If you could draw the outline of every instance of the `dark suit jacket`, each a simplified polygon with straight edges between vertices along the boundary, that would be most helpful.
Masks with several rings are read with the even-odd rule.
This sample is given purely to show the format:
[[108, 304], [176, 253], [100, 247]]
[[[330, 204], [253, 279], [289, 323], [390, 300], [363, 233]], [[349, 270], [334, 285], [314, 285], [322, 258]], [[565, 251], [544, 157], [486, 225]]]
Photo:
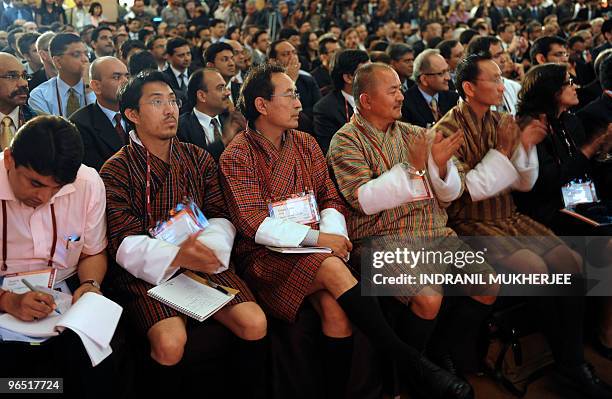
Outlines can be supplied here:
[[240, 93], [241, 88], [241, 84], [237, 82], [233, 81], [232, 80], [230, 87], [231, 93], [231, 97], [234, 104], [237, 104]]
[[[84, 146], [84, 155], [83, 164], [92, 167], [99, 171], [104, 163], [121, 148], [124, 144], [111, 122], [100, 108], [96, 102], [88, 105], [75, 112], [70, 118], [79, 130]], [[129, 138], [125, 137], [126, 143]]]
[[[181, 114], [187, 105], [187, 89], [185, 86], [185, 90], [181, 90], [178, 82], [170, 66], [162, 72], [167, 76], [170, 83], [171, 88], [174, 90], [177, 97], [181, 99], [183, 103], [183, 107], [181, 109]], [[188, 78], [190, 77], [191, 71], [187, 69], [186, 73]]]
[[328, 151], [331, 140], [333, 136], [348, 120], [353, 114], [353, 108], [346, 101], [340, 90], [334, 90], [325, 96], [314, 105], [314, 135], [324, 154]]
[[[204, 131], [194, 112], [193, 111], [180, 115], [177, 136], [180, 141], [196, 145], [206, 150], [212, 155], [216, 162], [218, 162], [221, 155], [225, 148], [223, 142], [218, 141], [208, 144], [206, 142]], [[221, 114], [220, 116], [221, 124], [223, 125], [225, 119]]]
[[300, 101], [302, 105], [303, 111], [311, 120], [312, 118], [314, 105], [321, 99], [321, 95], [319, 87], [313, 77], [300, 73], [296, 82], [296, 87], [298, 92], [300, 96]]
[[[426, 127], [428, 123], [434, 124], [434, 118], [431, 110], [425, 99], [416, 84], [406, 91], [402, 107], [402, 120], [417, 126]], [[448, 91], [438, 93], [438, 109], [441, 117], [453, 107], [457, 104], [459, 96], [456, 92]]]
[[311, 73], [320, 89], [321, 95], [325, 95], [330, 92], [333, 88], [333, 86], [331, 78], [330, 73], [327, 68], [321, 65], [313, 69]]
[[32, 79], [28, 82], [29, 90], [30, 92], [40, 85], [48, 80], [44, 67], [41, 67], [38, 71], [32, 74]]

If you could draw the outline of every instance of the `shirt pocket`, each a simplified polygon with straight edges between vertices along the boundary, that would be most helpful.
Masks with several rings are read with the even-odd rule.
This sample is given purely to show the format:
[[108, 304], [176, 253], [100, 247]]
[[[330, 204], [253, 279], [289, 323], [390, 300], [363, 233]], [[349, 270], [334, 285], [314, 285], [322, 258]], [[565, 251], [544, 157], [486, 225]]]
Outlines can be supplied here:
[[64, 240], [63, 245], [61, 248], [63, 262], [61, 262], [61, 266], [58, 268], [67, 268], [76, 267], [79, 261], [83, 248], [84, 244], [84, 240], [81, 239], [77, 241], [72, 241]]

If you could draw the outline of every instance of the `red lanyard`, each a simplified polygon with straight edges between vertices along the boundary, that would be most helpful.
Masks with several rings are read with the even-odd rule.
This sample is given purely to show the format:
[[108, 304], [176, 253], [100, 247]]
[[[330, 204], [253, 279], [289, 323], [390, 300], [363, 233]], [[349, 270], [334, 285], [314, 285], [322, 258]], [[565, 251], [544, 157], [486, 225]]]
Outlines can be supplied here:
[[388, 170], [391, 170], [391, 165], [387, 158], [381, 149], [372, 137], [368, 134], [363, 126], [358, 122], [357, 122], [356, 118], [352, 118], [354, 119], [354, 124], [357, 128], [370, 142], [370, 143], [374, 149], [378, 152]]
[[348, 104], [348, 102], [345, 97], [344, 99], [345, 107], [345, 114], [347, 122], [347, 124], [350, 120]]
[[[2, 251], [3, 262], [1, 268], [2, 272], [7, 270], [6, 258], [7, 260], [7, 246], [8, 248], [7, 239], [7, 217], [6, 200], [2, 200], [2, 206], [3, 228]], [[51, 267], [53, 266], [53, 258], [55, 253], [57, 242], [57, 226], [55, 213], [54, 208], [54, 204], [50, 204], [51, 216], [52, 220], [53, 232], [53, 240], [49, 258], [48, 262], [48, 266]]]
[[[59, 92], [58, 81], [59, 77], [60, 76], [56, 77], [55, 85], [56, 91], [56, 97], [58, 105], [59, 112], [59, 116], [64, 116], [63, 114], [60, 95]], [[89, 105], [88, 104], [87, 101], [87, 96], [85, 84], [83, 81], [83, 93], [85, 106]], [[67, 118], [71, 115], [67, 115], [66, 118]]]

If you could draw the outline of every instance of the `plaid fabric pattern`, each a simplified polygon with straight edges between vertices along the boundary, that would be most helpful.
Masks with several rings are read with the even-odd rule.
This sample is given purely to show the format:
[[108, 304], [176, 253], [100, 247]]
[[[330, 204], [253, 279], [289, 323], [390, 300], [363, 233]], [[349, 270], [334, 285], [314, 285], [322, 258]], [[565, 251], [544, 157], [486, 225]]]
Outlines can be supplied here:
[[546, 236], [536, 240], [529, 240], [527, 247], [524, 241], [502, 240], [496, 248], [489, 248], [490, 252], [503, 256], [508, 255], [522, 248], [530, 249], [537, 254], [541, 255], [558, 245], [563, 244], [561, 240], [552, 233], [549, 229], [517, 211], [510, 190], [505, 191], [496, 196], [481, 201], [473, 202], [469, 193], [465, 188], [465, 175], [481, 161], [489, 150], [497, 146], [497, 130], [502, 116], [498, 112], [488, 111], [481, 124], [466, 102], [462, 101], [448, 112], [434, 127], [435, 131], [440, 131], [444, 136], [448, 136], [460, 129], [464, 130], [465, 142], [459, 149], [454, 160], [459, 172], [463, 187], [463, 193], [461, 197], [453, 202], [447, 210], [449, 218], [449, 226], [460, 235], [481, 236]]
[[[357, 113], [333, 136], [328, 154], [328, 162], [341, 194], [348, 204], [350, 215], [347, 219], [348, 228], [351, 239], [357, 241], [363, 238], [375, 236], [404, 235], [423, 237], [440, 237], [454, 235], [453, 231], [447, 227], [447, 215], [436, 198], [406, 203], [392, 209], [382, 211], [375, 215], [367, 215], [362, 211], [357, 195], [359, 187], [382, 174], [398, 163], [409, 162], [408, 148], [417, 136], [427, 134], [425, 129], [398, 121], [392, 124], [386, 132], [382, 132], [373, 126], [362, 116]], [[381, 152], [386, 157], [388, 165], [381, 156]]]
[[[118, 247], [125, 238], [132, 235], [148, 235], [148, 230], [158, 220], [166, 218], [170, 210], [187, 195], [193, 199], [202, 210], [207, 218], [228, 217], [219, 184], [216, 164], [210, 155], [199, 147], [173, 139], [169, 164], [151, 154], [148, 156], [151, 169], [151, 196], [152, 220], [148, 220], [146, 208], [146, 150], [141, 146], [131, 141], [106, 162], [102, 168], [100, 174], [106, 186], [109, 253], [115, 260]], [[154, 324], [165, 318], [178, 315], [174, 310], [148, 297], [146, 291], [153, 286], [137, 278], [122, 269], [113, 271], [115, 287], [129, 315], [144, 332]], [[231, 286], [242, 291], [230, 304], [248, 301], [254, 301], [254, 297], [246, 285], [231, 269], [215, 276], [203, 276], [221, 284]]]
[[[260, 304], [269, 315], [288, 321], [293, 321], [322, 262], [329, 254], [290, 255], [274, 253], [255, 243], [254, 239], [259, 226], [268, 215], [268, 200], [283, 198], [310, 189], [314, 191], [319, 209], [334, 208], [344, 214], [345, 208], [329, 176], [324, 157], [314, 138], [305, 133], [292, 130], [286, 131], [280, 150], [258, 132], [249, 129], [236, 137], [223, 153], [219, 163], [222, 186], [230, 214], [230, 219], [238, 231], [234, 251], [237, 269], [256, 293]], [[269, 174], [269, 188], [266, 180]]]

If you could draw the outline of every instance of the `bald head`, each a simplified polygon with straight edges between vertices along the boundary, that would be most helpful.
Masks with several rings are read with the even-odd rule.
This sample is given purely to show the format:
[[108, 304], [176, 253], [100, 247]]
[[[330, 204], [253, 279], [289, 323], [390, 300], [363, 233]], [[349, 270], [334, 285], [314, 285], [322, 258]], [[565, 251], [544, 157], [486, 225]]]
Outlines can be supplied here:
[[105, 107], [114, 110], [118, 110], [118, 101], [117, 94], [120, 87], [127, 82], [129, 75], [127, 68], [124, 63], [117, 58], [112, 56], [107, 56], [96, 58], [90, 67], [91, 86], [95, 93], [99, 103]]
[[4, 115], [9, 114], [15, 107], [26, 104], [28, 93], [28, 82], [23, 76], [25, 72], [23, 64], [14, 56], [8, 53], [0, 52], [0, 75], [11, 78], [0, 79], [0, 110]]
[[398, 75], [390, 65], [382, 63], [370, 63], [361, 66], [356, 70], [353, 82], [353, 96], [356, 101], [357, 107], [359, 107], [359, 99], [361, 94], [365, 93], [369, 93], [376, 88], [377, 77], [379, 74], [392, 73]]

